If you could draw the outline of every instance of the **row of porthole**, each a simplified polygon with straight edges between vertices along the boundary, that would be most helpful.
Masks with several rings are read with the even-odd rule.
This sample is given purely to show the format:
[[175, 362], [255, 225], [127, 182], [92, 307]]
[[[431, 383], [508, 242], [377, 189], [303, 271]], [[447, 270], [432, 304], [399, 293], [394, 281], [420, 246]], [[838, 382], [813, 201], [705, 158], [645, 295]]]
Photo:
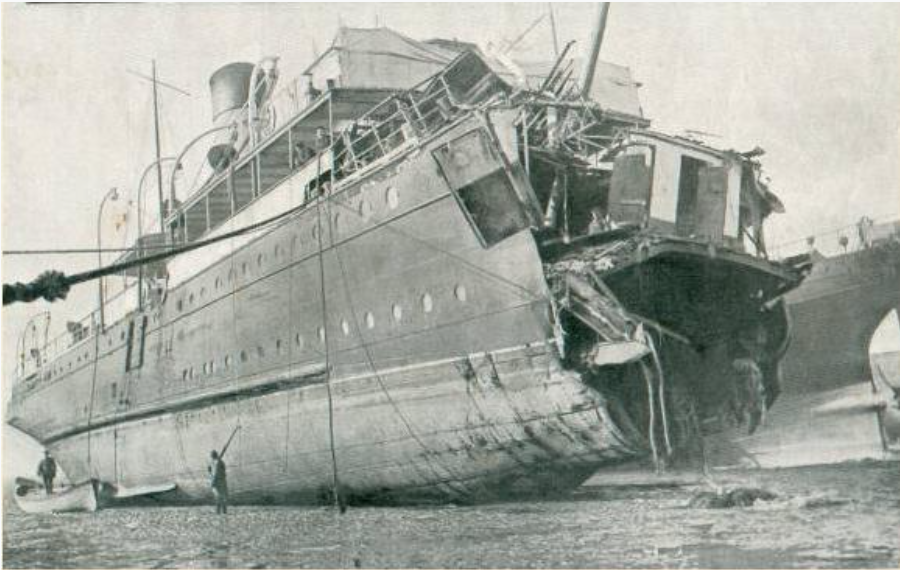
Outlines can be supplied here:
[[[385, 196], [386, 203], [391, 210], [396, 209], [399, 205], [399, 192], [392, 186], [387, 188]], [[371, 208], [367, 201], [362, 198], [358, 209], [361, 217], [366, 218], [371, 212]], [[274, 253], [275, 259], [280, 259], [284, 251], [280, 244], [276, 244], [274, 248]], [[221, 277], [217, 277], [214, 282], [215, 290], [219, 290], [225, 283]], [[261, 268], [265, 260], [265, 254], [261, 252], [257, 256], [257, 266]], [[242, 275], [247, 275], [249, 271], [249, 263], [244, 261], [241, 265], [241, 271]], [[187, 302], [189, 307], [194, 305], [196, 299], [194, 293], [190, 293], [187, 298]], [[233, 283], [235, 279], [235, 269], [229, 270], [227, 278], [229, 283]], [[318, 226], [314, 225], [312, 229], [312, 234], [313, 240], [318, 240]], [[177, 303], [177, 308], [178, 312], [184, 311], [184, 299], [180, 299]], [[201, 287], [199, 293], [200, 300], [205, 299], [207, 291], [205, 287]], [[334, 226], [336, 232], [337, 230], [340, 213], [334, 214]], [[297, 235], [294, 235], [292, 244], [296, 247], [297, 239]]]
[[[420, 304], [424, 313], [431, 313], [434, 309], [434, 302], [433, 298], [429, 293], [425, 293], [420, 298]], [[467, 290], [464, 285], [460, 284], [454, 288], [454, 295], [457, 300], [462, 303], [466, 302], [468, 298]], [[391, 313], [393, 320], [397, 323], [402, 322], [403, 316], [403, 307], [399, 304], [393, 304], [391, 308]], [[374, 329], [376, 323], [375, 318], [372, 312], [367, 312], [363, 315], [365, 324], [368, 329]], [[351, 329], [350, 324], [345, 318], [341, 322], [341, 330], [345, 336], [349, 336]], [[320, 336], [325, 335], [323, 330]]]
[[[432, 296], [428, 293], [421, 295], [420, 302], [424, 313], [431, 313], [434, 308], [434, 302]], [[454, 295], [459, 302], [467, 302], [467, 291], [464, 285], [458, 284], [454, 289]], [[401, 304], [393, 304], [391, 314], [396, 323], [401, 323], [403, 316], [403, 310]], [[202, 364], [202, 371], [204, 375], [209, 376], [215, 373], [216, 368], [215, 361], [210, 360]], [[376, 323], [372, 312], [366, 312], [364, 318], [367, 328], [373, 329]], [[186, 380], [195, 378], [194, 367], [183, 369], [182, 380]], [[351, 331], [350, 323], [344, 318], [341, 322], [341, 330], [345, 336], [349, 336]], [[280, 338], [275, 340], [275, 353], [284, 354], [285, 346]], [[321, 326], [317, 328], [317, 337], [320, 343], [324, 343], [326, 338], [325, 328]], [[304, 338], [300, 333], [296, 333], [294, 340], [297, 347], [302, 349], [305, 343]], [[226, 355], [223, 360], [225, 370], [230, 370], [233, 364], [231, 355]], [[243, 349], [239, 354], [240, 361], [245, 364], [249, 359], [247, 352]], [[259, 358], [265, 358], [265, 348], [261, 345], [257, 345], [257, 354]]]

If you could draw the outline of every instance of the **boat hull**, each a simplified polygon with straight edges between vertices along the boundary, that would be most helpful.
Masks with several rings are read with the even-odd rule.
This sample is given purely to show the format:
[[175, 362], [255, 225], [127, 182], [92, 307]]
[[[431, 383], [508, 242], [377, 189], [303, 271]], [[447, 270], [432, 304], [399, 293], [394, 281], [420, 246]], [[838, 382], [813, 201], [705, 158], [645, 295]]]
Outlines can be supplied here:
[[39, 514], [77, 512], [93, 512], [97, 510], [98, 504], [93, 482], [89, 481], [84, 483], [59, 490], [51, 494], [45, 494], [43, 488], [18, 486], [15, 491], [14, 496], [18, 507], [26, 513]]

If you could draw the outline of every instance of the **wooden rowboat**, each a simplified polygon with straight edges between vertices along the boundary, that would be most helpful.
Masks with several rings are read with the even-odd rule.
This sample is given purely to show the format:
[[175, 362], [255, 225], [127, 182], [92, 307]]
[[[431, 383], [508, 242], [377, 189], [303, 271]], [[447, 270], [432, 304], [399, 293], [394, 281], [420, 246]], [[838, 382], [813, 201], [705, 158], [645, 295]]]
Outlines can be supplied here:
[[17, 484], [15, 491], [15, 499], [20, 509], [28, 513], [42, 514], [47, 513], [78, 512], [92, 512], [97, 510], [98, 505], [93, 481], [89, 481], [68, 487], [63, 487], [51, 494], [46, 494], [42, 486]]

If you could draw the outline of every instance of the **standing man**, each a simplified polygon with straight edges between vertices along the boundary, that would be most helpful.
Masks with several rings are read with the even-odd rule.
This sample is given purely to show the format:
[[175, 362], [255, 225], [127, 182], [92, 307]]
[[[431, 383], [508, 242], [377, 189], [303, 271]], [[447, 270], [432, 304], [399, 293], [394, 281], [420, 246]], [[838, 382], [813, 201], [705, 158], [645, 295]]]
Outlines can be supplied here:
[[216, 498], [216, 514], [227, 514], [227, 509], [228, 495], [226, 467], [223, 458], [214, 449], [211, 453], [211, 460], [208, 469], [210, 480], [210, 485]]
[[55, 460], [50, 454], [49, 450], [45, 450], [45, 456], [39, 463], [37, 471], [38, 475], [42, 478], [46, 494], [52, 494], [53, 490], [53, 484], [57, 470], [57, 466]]

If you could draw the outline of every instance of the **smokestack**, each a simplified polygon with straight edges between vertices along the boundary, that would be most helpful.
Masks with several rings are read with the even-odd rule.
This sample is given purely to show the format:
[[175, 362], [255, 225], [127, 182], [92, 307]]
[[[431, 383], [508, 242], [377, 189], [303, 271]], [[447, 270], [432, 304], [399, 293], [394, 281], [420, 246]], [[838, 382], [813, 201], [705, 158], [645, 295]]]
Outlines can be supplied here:
[[585, 97], [589, 95], [592, 85], [597, 62], [605, 31], [609, 7], [609, 2], [603, 2], [598, 5], [596, 23], [592, 34], [589, 55], [586, 60], [584, 69], [581, 76], [582, 78], [581, 95]]
[[[235, 121], [248, 100], [251, 78], [255, 67], [252, 63], [239, 62], [225, 65], [212, 74], [209, 81], [211, 97], [213, 122], [215, 126], [224, 125]], [[237, 153], [230, 135], [223, 133], [215, 137], [215, 144], [207, 151], [207, 159], [210, 165], [217, 171], [225, 169]]]

